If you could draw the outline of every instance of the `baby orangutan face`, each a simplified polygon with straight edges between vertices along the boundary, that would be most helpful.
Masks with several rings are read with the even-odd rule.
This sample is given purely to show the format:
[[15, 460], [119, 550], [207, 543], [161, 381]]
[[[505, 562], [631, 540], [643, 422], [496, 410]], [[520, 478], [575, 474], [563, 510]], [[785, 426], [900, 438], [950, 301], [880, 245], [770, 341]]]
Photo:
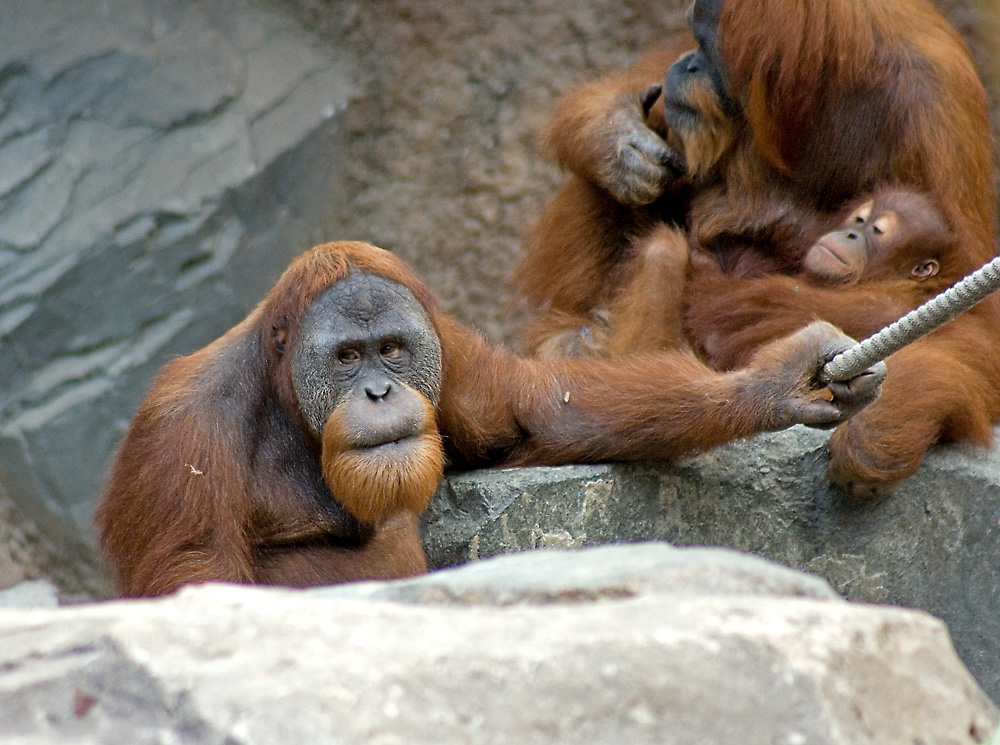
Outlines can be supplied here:
[[940, 269], [940, 257], [954, 245], [954, 237], [940, 212], [928, 199], [914, 192], [894, 191], [882, 193], [854, 207], [838, 229], [822, 235], [808, 251], [804, 261], [804, 269], [808, 276], [826, 283], [852, 284], [862, 280], [889, 279], [908, 279], [922, 281], [936, 275]]

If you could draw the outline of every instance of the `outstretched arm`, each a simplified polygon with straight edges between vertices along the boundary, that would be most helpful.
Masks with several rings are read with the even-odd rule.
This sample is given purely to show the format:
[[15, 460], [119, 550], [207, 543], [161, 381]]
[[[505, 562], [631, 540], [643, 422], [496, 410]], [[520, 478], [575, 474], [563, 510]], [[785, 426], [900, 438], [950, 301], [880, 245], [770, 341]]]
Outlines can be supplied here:
[[658, 352], [623, 360], [566, 360], [547, 362], [517, 358], [449, 322], [442, 334], [445, 356], [444, 388], [440, 404], [442, 430], [451, 453], [467, 463], [500, 465], [554, 464], [608, 460], [673, 459], [701, 452], [737, 439], [798, 424], [829, 426], [842, 422], [875, 398], [886, 369], [882, 364], [845, 383], [819, 389], [814, 381], [821, 365], [851, 344], [851, 340], [827, 324], [816, 324], [763, 349], [745, 370], [719, 375], [686, 353]]

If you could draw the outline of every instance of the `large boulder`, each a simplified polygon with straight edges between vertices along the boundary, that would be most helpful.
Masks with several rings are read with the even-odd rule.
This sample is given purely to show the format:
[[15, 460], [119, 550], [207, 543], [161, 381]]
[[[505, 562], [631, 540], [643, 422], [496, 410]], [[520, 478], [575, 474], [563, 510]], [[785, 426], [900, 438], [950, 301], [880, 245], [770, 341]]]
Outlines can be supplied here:
[[918, 607], [946, 621], [962, 658], [989, 694], [1000, 699], [1000, 451], [956, 446], [933, 448], [923, 468], [889, 498], [868, 502], [847, 498], [825, 480], [827, 433], [800, 427], [731, 445], [680, 464], [604, 465], [482, 471], [449, 475], [424, 516], [425, 542], [433, 567], [448, 566], [497, 554], [547, 547], [575, 547], [658, 538], [675, 544], [729, 546], [821, 575], [848, 599]]
[[822, 581], [729, 552], [648, 545], [573, 552], [537, 552], [485, 562], [411, 581], [305, 592], [215, 585], [190, 588], [165, 600], [110, 603], [52, 610], [0, 611], [0, 739], [37, 745], [72, 743], [349, 743], [548, 743], [563, 742], [702, 745], [802, 743], [813, 745], [975, 744], [984, 742], [996, 726], [997, 712], [957, 659], [942, 623], [920, 612], [842, 602]]

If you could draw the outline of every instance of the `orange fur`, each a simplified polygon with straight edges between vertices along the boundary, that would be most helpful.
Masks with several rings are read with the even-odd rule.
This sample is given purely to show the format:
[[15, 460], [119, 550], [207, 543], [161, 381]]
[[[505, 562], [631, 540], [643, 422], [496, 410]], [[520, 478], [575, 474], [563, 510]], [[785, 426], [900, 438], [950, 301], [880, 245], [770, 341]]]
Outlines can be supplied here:
[[605, 348], [614, 357], [653, 348], [670, 349], [690, 349], [683, 326], [681, 302], [688, 262], [688, 247], [686, 238], [680, 231], [663, 224], [640, 243], [636, 257], [631, 262], [631, 275], [623, 284], [622, 290], [610, 305], [610, 337]]
[[344, 430], [344, 422], [335, 409], [324, 427], [322, 457], [324, 478], [331, 492], [339, 502], [363, 523], [378, 527], [390, 516], [402, 511], [418, 515], [424, 511], [439, 482], [444, 466], [444, 456], [440, 434], [437, 429], [434, 409], [430, 402], [420, 396], [425, 412], [425, 428], [410, 442], [384, 445], [376, 451], [343, 447], [350, 437]]
[[[720, 375], [687, 354], [661, 351], [628, 361], [523, 359], [490, 344], [441, 313], [434, 298], [394, 255], [363, 243], [334, 243], [318, 246], [293, 262], [263, 301], [242, 322], [206, 348], [165, 365], [134, 416], [117, 455], [95, 517], [101, 547], [123, 595], [161, 595], [186, 583], [213, 580], [301, 585], [412, 575], [426, 570], [417, 521], [441, 473], [441, 444], [454, 464], [535, 464], [681, 457], [739, 438], [800, 423], [841, 421], [874, 394], [874, 387], [844, 403], [824, 400], [810, 385], [820, 362], [844, 343], [830, 327], [814, 327], [769, 347], [744, 371]], [[442, 352], [441, 391], [436, 411], [427, 404], [425, 425], [416, 445], [399, 444], [403, 455], [382, 460], [373, 454], [359, 455], [342, 446], [349, 436], [335, 411], [319, 442], [301, 418], [289, 377], [288, 354], [310, 301], [352, 270], [371, 272], [403, 284], [422, 305], [438, 334]]]
[[[859, 333], [893, 320], [927, 297], [910, 283], [889, 281], [837, 288], [805, 288], [794, 275], [813, 236], [849, 201], [884, 187], [900, 187], [926, 194], [943, 213], [958, 242], [940, 274], [940, 284], [952, 283], [996, 254], [996, 193], [986, 96], [963, 41], [926, 0], [764, 0], [752, 3], [723, 0], [717, 29], [719, 52], [729, 95], [740, 111], [727, 119], [706, 89], [688, 92], [707, 125], [696, 134], [667, 132], [663, 117], [649, 117], [649, 127], [685, 152], [690, 173], [673, 181], [653, 204], [623, 204], [611, 196], [619, 175], [609, 142], [621, 142], [620, 121], [649, 86], [661, 81], [675, 53], [667, 49], [649, 55], [627, 70], [572, 90], [556, 110], [549, 132], [549, 150], [572, 175], [531, 235], [514, 279], [520, 293], [541, 315], [523, 336], [527, 350], [544, 344], [545, 316], [564, 311], [585, 318], [613, 302], [626, 285], [633, 246], [662, 222], [687, 230], [693, 253], [715, 254], [725, 271], [685, 290], [689, 331], [712, 363], [728, 369], [747, 361], [760, 343], [796, 329], [815, 314]], [[968, 411], [983, 411], [988, 421], [1000, 421], [1000, 299], [993, 296], [905, 355], [945, 356], [950, 364], [892, 364], [882, 399], [850, 422], [851, 436], [834, 436], [832, 477], [858, 495], [886, 490], [919, 464], [928, 445], [941, 437], [980, 441], [981, 425]], [[771, 288], [766, 294], [745, 284], [763, 276]], [[730, 338], [734, 325], [754, 326], [753, 331]], [[959, 396], [935, 395], [950, 386]]]
[[256, 582], [302, 587], [348, 582], [360, 579], [373, 580], [387, 580], [415, 576], [425, 573], [427, 569], [426, 560], [420, 540], [419, 516], [407, 511], [400, 511], [388, 517], [370, 539], [356, 546], [344, 546], [317, 544], [289, 548], [278, 545], [267, 548], [260, 552]]
[[[829, 228], [845, 228], [844, 221], [861, 203], [870, 202], [877, 214], [891, 209], [901, 222], [899, 244], [883, 246], [848, 284], [838, 284], [812, 276], [803, 269], [792, 275], [771, 274], [758, 277], [735, 277], [724, 272], [714, 258], [696, 252], [687, 280], [685, 326], [702, 356], [718, 369], [735, 369], [745, 365], [759, 345], [788, 334], [816, 319], [827, 320], [859, 340], [875, 333], [949, 287], [962, 276], [962, 257], [953, 233], [942, 222], [943, 217], [922, 195], [891, 189], [864, 196], [845, 209], [842, 216], [825, 226], [817, 220], [811, 238], [798, 242], [809, 248]], [[932, 256], [940, 262], [940, 273], [924, 282], [915, 282], [898, 264], [907, 256]]]
[[[95, 516], [100, 545], [123, 595], [161, 595], [185, 583], [214, 580], [295, 584], [297, 577], [278, 573], [272, 560], [263, 572], [263, 554], [273, 555], [295, 553], [319, 557], [308, 573], [329, 582], [369, 578], [365, 560], [381, 566], [398, 566], [405, 575], [422, 571], [426, 560], [413, 558], [413, 536], [394, 529], [389, 535], [401, 536], [398, 547], [380, 532], [386, 528], [363, 523], [332, 495], [323, 481], [319, 444], [307, 435], [298, 415], [286, 356], [274, 344], [293, 345], [301, 317], [314, 297], [353, 269], [377, 273], [407, 286], [434, 319], [438, 305], [428, 290], [395, 256], [362, 243], [346, 242], [309, 251], [293, 262], [266, 297], [245, 320], [207, 347], [164, 366], [133, 418], [114, 463]], [[440, 474], [441, 455], [424, 454], [422, 478], [398, 504], [421, 509], [432, 492], [430, 470]], [[305, 559], [292, 562], [299, 572]], [[347, 493], [345, 502], [361, 498]]]

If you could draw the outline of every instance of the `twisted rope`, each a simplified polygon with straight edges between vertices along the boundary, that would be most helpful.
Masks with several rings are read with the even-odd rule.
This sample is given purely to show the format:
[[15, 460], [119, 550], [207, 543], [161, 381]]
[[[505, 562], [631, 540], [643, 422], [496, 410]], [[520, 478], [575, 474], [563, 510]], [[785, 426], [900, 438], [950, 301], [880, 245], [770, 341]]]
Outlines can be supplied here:
[[825, 382], [847, 380], [862, 373], [873, 364], [884, 359], [924, 335], [971, 308], [1000, 288], [1000, 255], [948, 289], [878, 332], [834, 357], [824, 365], [820, 372], [820, 381]]

